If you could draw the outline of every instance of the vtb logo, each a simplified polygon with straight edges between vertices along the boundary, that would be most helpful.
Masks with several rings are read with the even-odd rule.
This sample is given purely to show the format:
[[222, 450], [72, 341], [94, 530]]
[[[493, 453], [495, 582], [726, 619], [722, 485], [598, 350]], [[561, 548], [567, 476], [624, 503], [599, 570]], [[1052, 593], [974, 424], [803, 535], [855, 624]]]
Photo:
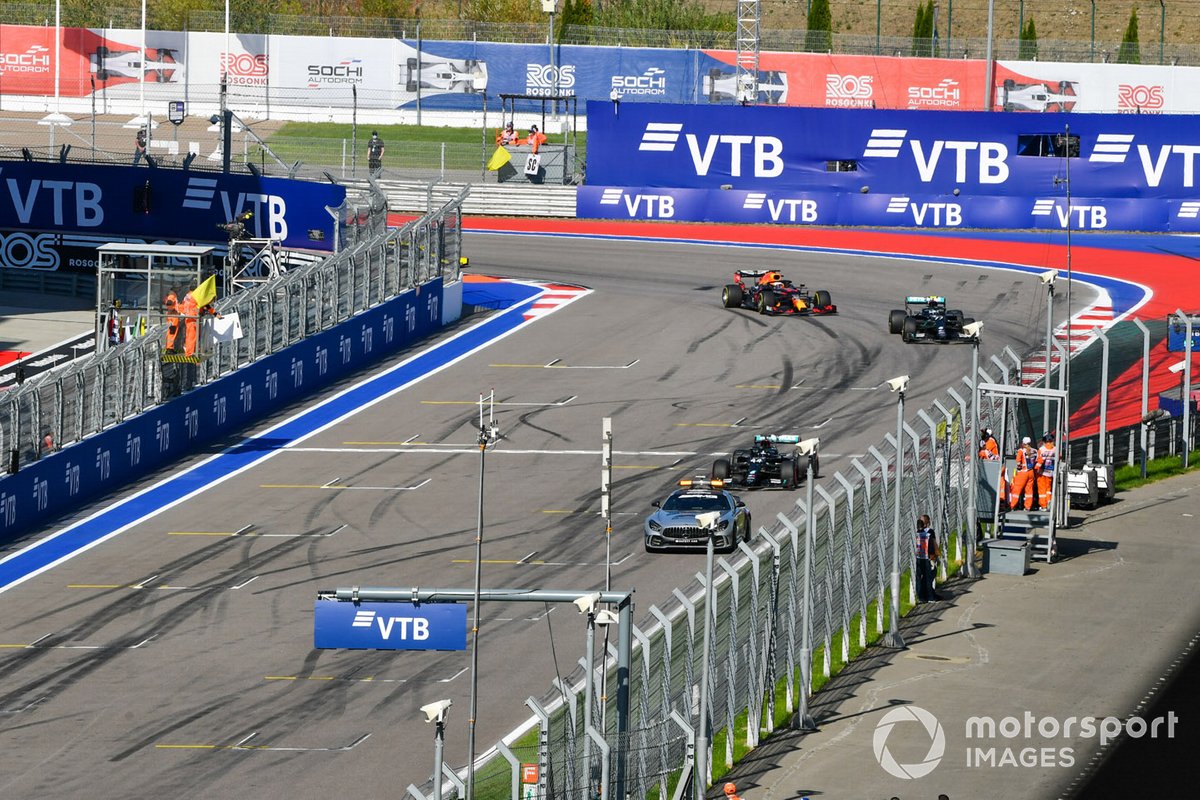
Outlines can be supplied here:
[[771, 136], [740, 134], [708, 134], [702, 141], [699, 135], [682, 132], [682, 123], [670, 123], [648, 122], [639, 145], [639, 151], [674, 152], [682, 136], [697, 176], [706, 176], [716, 166], [734, 177], [742, 177], [744, 166], [749, 166], [755, 178], [774, 178], [782, 174], [784, 167], [782, 156], [783, 144], [779, 138]]

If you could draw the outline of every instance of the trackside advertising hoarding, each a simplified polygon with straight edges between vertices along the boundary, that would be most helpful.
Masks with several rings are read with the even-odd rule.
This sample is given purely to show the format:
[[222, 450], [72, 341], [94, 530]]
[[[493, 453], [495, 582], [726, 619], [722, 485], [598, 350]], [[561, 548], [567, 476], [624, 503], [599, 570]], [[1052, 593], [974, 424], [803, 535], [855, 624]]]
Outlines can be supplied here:
[[0, 229], [83, 234], [90, 233], [188, 241], [223, 241], [227, 235], [216, 227], [247, 211], [253, 215], [246, 224], [253, 237], [279, 239], [287, 247], [332, 251], [335, 240], [335, 219], [324, 209], [342, 205], [346, 188], [330, 184], [244, 175], [99, 165], [17, 162], [0, 162]]
[[[55, 64], [54, 27], [0, 24], [0, 95], [53, 98], [56, 73], [62, 99], [96, 97], [103, 104], [146, 100], [155, 104], [190, 97], [194, 103], [215, 89], [223, 74], [228, 78], [229, 100], [241, 114], [281, 116], [303, 109], [346, 110], [354, 88], [359, 109], [405, 109], [420, 105], [427, 110], [481, 110], [485, 92], [495, 110], [499, 94], [573, 96], [583, 100], [607, 100], [614, 91], [626, 101], [733, 105], [737, 99], [735, 51], [649, 48], [417, 40], [412, 29], [393, 39], [249, 34], [147, 30], [143, 60], [141, 30], [62, 28], [60, 62]], [[1048, 112], [1194, 113], [1200, 111], [1200, 68], [1145, 65], [997, 61], [990, 90], [983, 59], [927, 58], [767, 51], [760, 54], [758, 104], [847, 108], [984, 110], [989, 102], [997, 110]], [[540, 110], [537, 101], [524, 101], [523, 111]]]
[[1103, 114], [1049, 116], [992, 112], [910, 111], [760, 107], [700, 107], [688, 105], [589, 102], [588, 185], [578, 191], [578, 216], [592, 218], [899, 226], [1200, 231], [1200, 192], [1196, 158], [1200, 151], [1200, 129], [1194, 117]]

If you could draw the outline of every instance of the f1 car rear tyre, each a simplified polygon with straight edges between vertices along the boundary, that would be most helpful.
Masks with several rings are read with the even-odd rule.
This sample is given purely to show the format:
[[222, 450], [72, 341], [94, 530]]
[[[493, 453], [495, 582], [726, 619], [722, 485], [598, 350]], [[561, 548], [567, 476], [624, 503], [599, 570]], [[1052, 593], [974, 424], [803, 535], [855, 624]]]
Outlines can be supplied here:
[[893, 310], [889, 312], [888, 325], [889, 334], [898, 334], [902, 331], [906, 315], [905, 310]]
[[912, 341], [918, 329], [918, 322], [915, 317], [909, 316], [905, 318], [901, 332], [902, 340], [906, 342]]
[[809, 465], [811, 468], [813, 478], [815, 479], [820, 477], [819, 462], [819, 457], [816, 453], [809, 456]]
[[731, 477], [731, 465], [729, 460], [725, 459], [718, 459], [714, 461], [712, 471], [712, 479], [727, 480]]
[[775, 307], [778, 301], [776, 294], [770, 290], [763, 290], [758, 297], [757, 309], [760, 314], [766, 314]]
[[722, 292], [722, 303], [725, 308], [734, 308], [741, 307], [743, 303], [744, 295], [742, 287], [737, 284], [731, 284], [725, 286]]
[[783, 482], [783, 487], [787, 489], [793, 489], [799, 486], [799, 466], [796, 460], [791, 458], [787, 458], [782, 460], [780, 464], [780, 477]]
[[818, 290], [814, 292], [813, 298], [815, 305], [819, 307], [826, 307], [832, 305], [830, 292], [824, 290]]

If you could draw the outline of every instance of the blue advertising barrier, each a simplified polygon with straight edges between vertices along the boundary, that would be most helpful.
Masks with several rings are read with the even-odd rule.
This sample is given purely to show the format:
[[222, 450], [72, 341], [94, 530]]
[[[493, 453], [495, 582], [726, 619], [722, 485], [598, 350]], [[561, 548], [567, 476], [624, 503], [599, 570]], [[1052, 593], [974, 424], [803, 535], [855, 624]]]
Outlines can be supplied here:
[[269, 177], [142, 167], [24, 162], [0, 162], [0, 228], [61, 233], [103, 233], [116, 236], [134, 236], [149, 240], [224, 241], [228, 236], [216, 227], [247, 211], [253, 215], [245, 224], [252, 237], [282, 240], [282, 246], [330, 251], [334, 249], [336, 220], [325, 209], [343, 205], [346, 188], [333, 184]]
[[358, 603], [318, 598], [314, 606], [314, 647], [320, 649], [433, 650], [465, 650], [467, 637], [467, 607], [465, 603], [434, 603], [366, 602]]
[[578, 187], [576, 213], [579, 218], [726, 222], [730, 223], [923, 228], [1008, 228], [1089, 231], [1200, 231], [1197, 219], [1178, 216], [1180, 203], [1175, 201], [1073, 197], [1068, 211], [1066, 198], [998, 197], [902, 193], [791, 191], [684, 189], [642, 186], [624, 187], [586, 185]]
[[[1168, 319], [1168, 332], [1167, 343], [1169, 352], [1186, 352], [1187, 346], [1186, 326]], [[1191, 349], [1192, 353], [1200, 353], [1200, 325], [1193, 323]]]
[[[336, 326], [80, 442], [0, 480], [0, 544], [70, 509], [79, 508], [84, 502], [174, 462], [187, 453], [227, 435], [441, 329], [442, 278], [438, 278]], [[241, 456], [248, 463], [273, 444], [271, 439], [257, 439]], [[237, 463], [231, 463], [225, 470], [237, 470]], [[340, 412], [329, 409], [331, 419]]]

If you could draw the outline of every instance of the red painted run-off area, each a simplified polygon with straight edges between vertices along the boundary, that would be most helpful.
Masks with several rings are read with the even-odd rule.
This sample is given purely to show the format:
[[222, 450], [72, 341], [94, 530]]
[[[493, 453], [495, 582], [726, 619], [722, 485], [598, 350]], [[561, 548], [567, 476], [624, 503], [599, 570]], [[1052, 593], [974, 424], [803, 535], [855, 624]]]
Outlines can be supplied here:
[[[1020, 265], [1065, 271], [1068, 254], [1065, 245], [1048, 241], [1018, 241], [990, 238], [985, 234], [941, 235], [836, 229], [564, 219], [464, 217], [464, 231], [575, 235], [637, 239], [815, 248], [844, 251], [918, 256]], [[1087, 245], [1075, 244], [1071, 249], [1072, 273], [1078, 276], [1093, 275], [1121, 279], [1146, 287], [1153, 294], [1133, 315], [1143, 320], [1161, 320], [1178, 309], [1193, 311], [1200, 309], [1200, 266], [1189, 257], [1095, 246], [1104, 239], [1091, 236]], [[1141, 364], [1137, 364], [1110, 382], [1108, 426], [1112, 428], [1134, 424], [1141, 419]], [[1165, 340], [1151, 350], [1150, 407], [1154, 409], [1156, 394], [1178, 387], [1180, 379], [1166, 368], [1181, 359], [1181, 354], [1167, 352]], [[1098, 428], [1098, 398], [1078, 410], [1072, 417], [1071, 431], [1080, 437], [1095, 433]], [[396, 224], [409, 218], [394, 215]], [[1194, 362], [1192, 374], [1200, 374]]]

